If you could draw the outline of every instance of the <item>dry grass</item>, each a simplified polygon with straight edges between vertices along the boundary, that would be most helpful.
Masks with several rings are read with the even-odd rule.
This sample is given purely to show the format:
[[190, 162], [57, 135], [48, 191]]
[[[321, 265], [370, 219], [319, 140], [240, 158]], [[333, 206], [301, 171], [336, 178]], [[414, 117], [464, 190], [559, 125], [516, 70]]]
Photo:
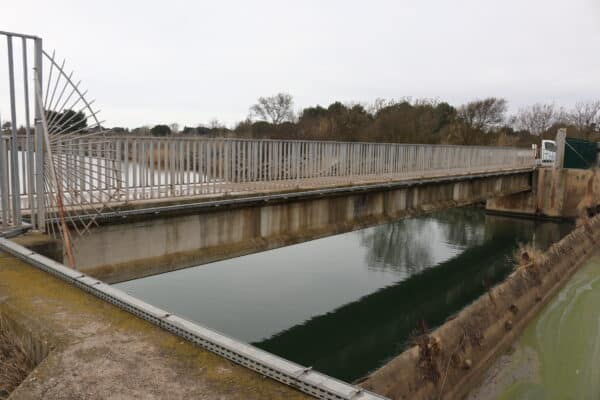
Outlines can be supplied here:
[[522, 244], [515, 252], [513, 257], [516, 262], [516, 269], [526, 268], [537, 267], [542, 264], [546, 261], [546, 257], [545, 253], [541, 250], [535, 247], [530, 244]]
[[522, 245], [515, 251], [514, 258], [516, 262], [515, 269], [521, 272], [530, 281], [533, 286], [541, 285], [543, 273], [542, 267], [548, 260], [547, 255], [539, 249], [534, 247], [530, 244]]
[[22, 382], [33, 369], [35, 365], [31, 352], [24, 345], [22, 340], [10, 328], [7, 322], [0, 316], [0, 399], [7, 398], [10, 393]]

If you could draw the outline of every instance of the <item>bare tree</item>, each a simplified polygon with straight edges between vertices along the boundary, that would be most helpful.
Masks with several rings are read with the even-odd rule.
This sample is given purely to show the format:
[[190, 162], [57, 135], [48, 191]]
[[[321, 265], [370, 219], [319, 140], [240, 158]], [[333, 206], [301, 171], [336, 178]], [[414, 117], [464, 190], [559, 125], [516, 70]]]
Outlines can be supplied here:
[[221, 129], [225, 128], [225, 124], [221, 123], [218, 119], [219, 118], [213, 118], [209, 121], [208, 125], [210, 129]]
[[279, 93], [269, 97], [260, 97], [257, 103], [250, 108], [250, 115], [275, 124], [279, 124], [284, 122], [293, 120], [294, 116], [293, 109], [293, 97], [289, 94], [283, 93]]
[[366, 109], [370, 114], [375, 115], [382, 110], [389, 107], [392, 107], [399, 104], [405, 103], [412, 104], [413, 100], [411, 96], [406, 96], [396, 99], [376, 98], [373, 103], [365, 106]]
[[487, 131], [500, 124], [505, 120], [505, 116], [507, 109], [507, 100], [500, 98], [491, 97], [481, 100], [476, 100], [468, 103], [458, 108], [457, 113], [457, 118], [471, 128], [476, 130]]
[[592, 132], [598, 129], [600, 125], [600, 101], [584, 101], [576, 103], [574, 108], [567, 114], [568, 121], [573, 125], [581, 132]]
[[175, 134], [179, 133], [179, 124], [177, 123], [171, 123], [169, 126], [170, 130], [171, 128], [171, 133]]
[[554, 104], [547, 104], [537, 103], [533, 105], [519, 110], [514, 123], [517, 129], [529, 131], [531, 134], [540, 135], [548, 130], [556, 123], [562, 119], [563, 111], [555, 106]]

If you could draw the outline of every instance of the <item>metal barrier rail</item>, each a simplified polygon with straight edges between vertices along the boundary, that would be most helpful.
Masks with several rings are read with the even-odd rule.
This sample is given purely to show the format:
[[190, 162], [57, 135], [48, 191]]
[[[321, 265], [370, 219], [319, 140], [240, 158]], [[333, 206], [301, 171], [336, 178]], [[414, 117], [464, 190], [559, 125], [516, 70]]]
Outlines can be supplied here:
[[[534, 159], [532, 152], [526, 149], [464, 146], [392, 144], [317, 141], [230, 139], [206, 139], [194, 137], [170, 137], [166, 138], [142, 137], [112, 137], [109, 144], [117, 159], [122, 160], [123, 188], [127, 189], [128, 199], [168, 196], [172, 196], [259, 190], [275, 183], [279, 187], [292, 187], [300, 181], [328, 178], [339, 178], [342, 182], [352, 178], [375, 176], [388, 177], [439, 170], [451, 171], [532, 167]], [[144, 189], [153, 188], [154, 192]]]
[[[34, 204], [34, 186], [41, 190], [44, 185], [42, 177], [42, 158], [33, 159], [34, 147], [41, 149], [42, 130], [37, 122], [40, 118], [43, 111], [37, 104], [31, 105], [30, 99], [41, 94], [37, 89], [30, 90], [30, 78], [35, 77], [41, 81], [42, 73], [42, 39], [37, 36], [4, 31], [0, 31], [0, 38], [6, 38], [6, 52], [8, 64], [8, 80], [7, 84], [10, 107], [10, 123], [8, 135], [0, 139], [0, 209], [0, 231], [5, 231], [22, 225], [21, 207], [23, 198], [16, 195], [27, 194], [27, 204], [31, 212], [36, 214], [36, 218], [32, 218], [32, 223], [36, 228], [43, 219], [43, 212], [39, 210], [44, 208], [42, 196], [38, 197], [40, 203]], [[19, 159], [20, 155], [17, 149], [17, 143], [21, 138], [25, 139], [23, 149], [27, 150], [27, 155]], [[16, 97], [16, 85], [18, 81], [22, 82], [22, 96]], [[18, 137], [19, 125], [23, 126], [25, 135]], [[21, 66], [23, 70], [19, 71], [14, 66]], [[33, 67], [33, 72], [28, 68]], [[36, 118], [33, 122], [31, 117]]]
[[[352, 184], [358, 181], [387, 181], [435, 175], [457, 175], [500, 170], [529, 168], [534, 166], [534, 154], [528, 149], [474, 146], [422, 145], [282, 140], [266, 140], [182, 137], [155, 138], [151, 137], [109, 137], [102, 138], [70, 137], [63, 153], [53, 155], [69, 174], [76, 175], [64, 189], [64, 204], [95, 203], [214, 194], [254, 192], [265, 190], [294, 189], [302, 185], [322, 187], [343, 184]], [[22, 208], [27, 211], [30, 204], [36, 204], [37, 194], [30, 191], [30, 186], [23, 182], [20, 193]], [[26, 149], [24, 141], [17, 148]], [[19, 158], [25, 166], [25, 156]]]
[[87, 292], [199, 346], [258, 373], [300, 390], [305, 393], [321, 399], [342, 400], [365, 400], [386, 399], [385, 397], [367, 391], [292, 362], [194, 323], [144, 302], [119, 290], [30, 250], [9, 240], [0, 237], [0, 249], [37, 268], [42, 270]]

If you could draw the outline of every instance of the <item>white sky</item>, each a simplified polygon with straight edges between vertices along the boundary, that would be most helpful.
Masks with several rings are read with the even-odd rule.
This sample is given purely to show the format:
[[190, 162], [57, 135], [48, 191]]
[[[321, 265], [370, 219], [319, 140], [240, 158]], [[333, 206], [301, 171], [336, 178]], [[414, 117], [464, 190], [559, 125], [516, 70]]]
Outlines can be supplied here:
[[[228, 1], [137, 1], [1, 0], [0, 5], [0, 30], [30, 33], [43, 37], [45, 50], [56, 49], [58, 55], [65, 58], [101, 109], [108, 125], [132, 127], [162, 122], [195, 125], [217, 118], [229, 125], [247, 116], [249, 106], [259, 97], [283, 91], [293, 94], [297, 110], [314, 104], [328, 105], [333, 100], [371, 102], [376, 98], [435, 97], [457, 105], [477, 97], [500, 96], [508, 99], [513, 110], [530, 103], [541, 101], [569, 106], [579, 99], [600, 99], [600, 0], [399, 0], [341, 1], [333, 0], [284, 2], [280, 0]], [[2, 39], [0, 52], [0, 111], [4, 120], [8, 115], [5, 44]]]

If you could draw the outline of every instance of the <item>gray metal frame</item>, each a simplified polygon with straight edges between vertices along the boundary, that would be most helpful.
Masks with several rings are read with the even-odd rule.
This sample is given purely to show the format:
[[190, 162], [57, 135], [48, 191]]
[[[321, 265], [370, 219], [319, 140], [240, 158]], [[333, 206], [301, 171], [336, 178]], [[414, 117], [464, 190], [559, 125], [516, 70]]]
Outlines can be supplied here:
[[[11, 133], [9, 137], [0, 137], [0, 164], [2, 168], [0, 175], [0, 202], [2, 222], [1, 226], [2, 230], [17, 228], [23, 225], [22, 218], [22, 203], [21, 194], [25, 194], [27, 198], [27, 207], [32, 213], [31, 221], [34, 228], [44, 227], [43, 196], [35, 196], [39, 188], [43, 188], [43, 157], [35, 156], [43, 154], [43, 143], [39, 140], [40, 120], [41, 111], [35, 105], [35, 133], [31, 130], [30, 111], [30, 94], [27, 45], [30, 40], [34, 42], [34, 69], [36, 74], [41, 74], [42, 56], [42, 39], [37, 36], [4, 31], [0, 31], [0, 36], [5, 36], [7, 41], [8, 80], [9, 88]], [[13, 39], [20, 39], [22, 46], [23, 84], [24, 92], [22, 108], [25, 122], [26, 136], [23, 144], [17, 134], [17, 104], [15, 92], [15, 80], [14, 58]], [[26, 150], [26, 156], [19, 159], [19, 148]], [[34, 96], [42, 95], [34, 88]], [[24, 179], [20, 178], [23, 173]]]
[[[66, 206], [110, 204], [130, 201], [195, 196], [211, 196], [230, 193], [250, 195], [264, 191], [292, 190], [378, 182], [392, 182], [411, 179], [445, 176], [463, 176], [476, 173], [532, 168], [534, 164], [533, 153], [527, 149], [471, 146], [420, 145], [280, 140], [263, 140], [187, 137], [171, 137], [165, 138], [108, 136], [101, 139], [74, 136], [69, 138], [69, 146], [74, 149], [65, 162], [68, 172], [81, 178], [62, 187]], [[99, 173], [96, 166], [110, 164], [112, 154], [118, 169], [105, 168]], [[93, 171], [83, 178], [85, 172], [75, 173], [79, 169]], [[102, 177], [102, 187], [92, 183]]]

